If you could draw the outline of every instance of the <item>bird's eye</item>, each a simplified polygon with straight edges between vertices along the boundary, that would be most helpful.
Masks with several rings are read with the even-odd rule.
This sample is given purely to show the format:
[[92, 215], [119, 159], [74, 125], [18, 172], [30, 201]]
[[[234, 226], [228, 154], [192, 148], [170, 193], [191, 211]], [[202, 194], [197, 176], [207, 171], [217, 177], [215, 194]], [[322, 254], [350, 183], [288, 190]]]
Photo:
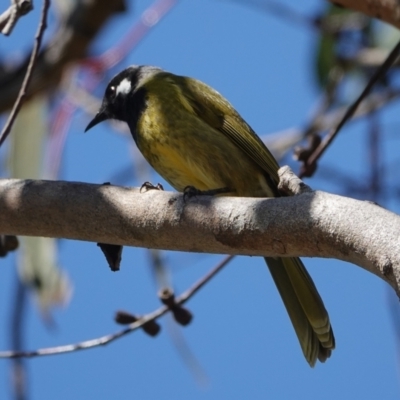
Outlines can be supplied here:
[[110, 98], [113, 98], [115, 95], [116, 91], [116, 87], [114, 86], [109, 86], [108, 88], [107, 86], [106, 92], [106, 96]]

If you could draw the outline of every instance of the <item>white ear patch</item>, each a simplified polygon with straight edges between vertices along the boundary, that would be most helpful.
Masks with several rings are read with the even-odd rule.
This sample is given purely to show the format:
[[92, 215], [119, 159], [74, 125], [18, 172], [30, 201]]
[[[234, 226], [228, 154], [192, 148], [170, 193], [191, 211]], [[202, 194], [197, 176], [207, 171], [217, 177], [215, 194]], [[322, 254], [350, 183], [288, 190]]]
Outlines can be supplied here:
[[119, 84], [116, 89], [116, 95], [123, 94], [123, 95], [127, 95], [131, 90], [132, 85], [131, 84], [130, 80], [129, 80], [126, 78], [119, 83]]

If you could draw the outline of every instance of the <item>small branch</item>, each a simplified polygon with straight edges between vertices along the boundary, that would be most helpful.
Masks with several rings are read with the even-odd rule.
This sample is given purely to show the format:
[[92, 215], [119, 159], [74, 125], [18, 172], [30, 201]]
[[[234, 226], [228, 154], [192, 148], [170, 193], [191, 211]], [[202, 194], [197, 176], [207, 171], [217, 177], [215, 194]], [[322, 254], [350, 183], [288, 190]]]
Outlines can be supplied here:
[[48, 10], [50, 6], [50, 0], [43, 0], [43, 5], [42, 9], [41, 18], [35, 38], [35, 42], [34, 47], [31, 54], [30, 60], [21, 89], [20, 89], [18, 97], [15, 103], [7, 121], [0, 135], [0, 147], [9, 134], [14, 122], [25, 99], [28, 86], [30, 81], [41, 44], [43, 35], [45, 30], [47, 26], [47, 18]]
[[5, 11], [0, 15], [0, 30], [2, 34], [7, 36], [10, 35], [16, 24], [18, 22], [19, 18], [25, 15], [29, 12], [33, 10], [32, 0], [11, 0], [11, 6]]
[[287, 166], [283, 166], [279, 171], [280, 181], [278, 185], [278, 189], [283, 192], [287, 193], [287, 194], [292, 196], [294, 195], [298, 195], [306, 193], [311, 193], [312, 189], [307, 185], [298, 177], [294, 174], [292, 170]]
[[[40, 52], [36, 64], [33, 76], [27, 94], [28, 99], [42, 92], [56, 89], [64, 73], [68, 67], [87, 56], [88, 49], [96, 36], [108, 20], [122, 12], [126, 12], [126, 0], [115, 0], [111, 1], [97, 0], [89, 1], [70, 1], [71, 7], [65, 9], [58, 15], [57, 28]], [[5, 112], [12, 108], [18, 95], [30, 60], [25, 58], [22, 63], [10, 68], [0, 68], [0, 112]]]
[[369, 93], [378, 80], [383, 77], [391, 66], [396, 60], [400, 51], [400, 41], [399, 41], [384, 62], [375, 72], [362, 92], [353, 104], [348, 109], [336, 127], [330, 132], [316, 149], [304, 163], [300, 176], [311, 176], [313, 171], [315, 171], [315, 164], [332, 142], [346, 122], [352, 117], [360, 104]]
[[[115, 340], [120, 338], [142, 327], [150, 321], [154, 321], [170, 311], [169, 306], [163, 306], [153, 312], [148, 314], [136, 322], [132, 323], [129, 327], [121, 331], [94, 339], [74, 344], [41, 349], [30, 351], [8, 351], [0, 352], [0, 358], [23, 358], [49, 355], [53, 355], [84, 350], [108, 344]], [[233, 256], [227, 256], [227, 257], [196, 283], [175, 300], [175, 304], [182, 305], [187, 301], [206, 284], [232, 260]]]

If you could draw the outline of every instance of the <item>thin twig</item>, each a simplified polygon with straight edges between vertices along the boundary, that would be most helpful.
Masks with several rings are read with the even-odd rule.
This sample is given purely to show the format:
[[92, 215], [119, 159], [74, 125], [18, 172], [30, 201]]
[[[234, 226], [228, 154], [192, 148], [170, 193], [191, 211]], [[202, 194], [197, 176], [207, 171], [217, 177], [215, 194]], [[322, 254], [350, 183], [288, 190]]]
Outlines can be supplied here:
[[[326, 137], [311, 155], [305, 163], [305, 168], [314, 166], [317, 160], [320, 158], [327, 148], [332, 142], [344, 125], [353, 115], [362, 101], [369, 93], [378, 80], [382, 78], [391, 66], [396, 60], [400, 51], [400, 41], [399, 41], [384, 62], [375, 72], [362, 92], [353, 104], [348, 109], [338, 124]], [[300, 175], [304, 175], [304, 172]]]
[[[52, 355], [66, 353], [97, 347], [101, 345], [106, 345], [123, 336], [138, 329], [148, 322], [155, 320], [171, 310], [166, 306], [163, 306], [153, 312], [148, 314], [125, 329], [121, 331], [94, 339], [74, 344], [40, 349], [32, 351], [20, 351], [22, 352], [8, 351], [0, 352], [0, 358], [27, 358], [39, 356]], [[181, 305], [187, 301], [208, 282], [232, 260], [234, 256], [229, 255], [191, 287], [175, 299], [176, 304]]]
[[31, 55], [28, 67], [17, 99], [10, 114], [5, 126], [4, 127], [0, 136], [0, 146], [1, 146], [9, 134], [16, 118], [18, 114], [23, 102], [25, 99], [28, 86], [30, 82], [35, 64], [40, 48], [44, 32], [47, 26], [47, 18], [48, 12], [50, 5], [50, 0], [43, 0], [43, 5], [42, 9], [41, 18], [35, 38], [35, 43]]

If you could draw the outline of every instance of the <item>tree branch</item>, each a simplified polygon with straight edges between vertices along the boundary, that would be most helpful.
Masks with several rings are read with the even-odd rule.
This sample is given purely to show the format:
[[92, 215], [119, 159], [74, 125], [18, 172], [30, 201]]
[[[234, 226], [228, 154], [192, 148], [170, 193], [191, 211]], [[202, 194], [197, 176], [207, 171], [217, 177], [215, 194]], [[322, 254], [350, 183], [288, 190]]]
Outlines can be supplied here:
[[0, 136], [0, 147], [11, 131], [13, 125], [26, 97], [28, 87], [32, 77], [32, 75], [39, 52], [39, 51], [44, 33], [47, 27], [47, 18], [48, 12], [50, 5], [50, 0], [43, 0], [42, 15], [39, 24], [37, 32], [35, 36], [35, 42], [30, 58], [26, 73], [17, 98], [10, 114], [5, 125], [2, 130]]
[[[100, 346], [106, 345], [114, 341], [143, 327], [150, 322], [158, 319], [172, 310], [166, 305], [164, 305], [156, 310], [141, 317], [136, 321], [132, 323], [126, 328], [120, 331], [97, 338], [77, 343], [53, 347], [44, 348], [31, 351], [0, 351], [0, 359], [5, 358], [11, 358], [15, 359], [24, 358], [28, 358], [40, 356], [54, 355], [85, 350]], [[175, 299], [175, 304], [182, 305], [192, 297], [232, 260], [232, 256], [228, 256], [218, 264], [210, 271], [200, 279], [196, 283]]]
[[[125, 11], [125, 0], [105, 1], [99, 0], [71, 2], [71, 7], [65, 7], [65, 13], [60, 14], [60, 20], [57, 24], [58, 30], [52, 36], [39, 54], [29, 87], [26, 95], [28, 99], [40, 92], [53, 89], [57, 86], [62, 76], [65, 67], [74, 62], [82, 60], [87, 54], [87, 50], [93, 39], [111, 16]], [[19, 93], [29, 62], [29, 57], [22, 64], [13, 68], [0, 68], [0, 85], [2, 89], [0, 93], [0, 112], [4, 112], [12, 107]]]
[[315, 150], [304, 161], [302, 168], [301, 177], [307, 176], [308, 177], [313, 175], [316, 169], [316, 163], [333, 141], [343, 127], [354, 115], [361, 103], [368, 95], [376, 83], [383, 78], [389, 69], [396, 60], [400, 51], [400, 40], [390, 53], [386, 59], [372, 75], [364, 89], [354, 102], [349, 107], [336, 127], [330, 131]]
[[200, 197], [191, 199], [184, 203], [182, 194], [152, 190], [141, 194], [138, 189], [71, 182], [30, 180], [0, 180], [0, 234], [54, 237], [169, 250], [261, 256], [303, 256], [335, 258], [356, 264], [384, 279], [400, 294], [400, 217], [370, 202], [356, 200], [326, 193], [311, 191], [307, 188], [293, 189], [293, 174], [287, 169], [281, 168], [281, 186], [286, 192], [301, 191], [301, 195], [276, 199], [221, 197]]

